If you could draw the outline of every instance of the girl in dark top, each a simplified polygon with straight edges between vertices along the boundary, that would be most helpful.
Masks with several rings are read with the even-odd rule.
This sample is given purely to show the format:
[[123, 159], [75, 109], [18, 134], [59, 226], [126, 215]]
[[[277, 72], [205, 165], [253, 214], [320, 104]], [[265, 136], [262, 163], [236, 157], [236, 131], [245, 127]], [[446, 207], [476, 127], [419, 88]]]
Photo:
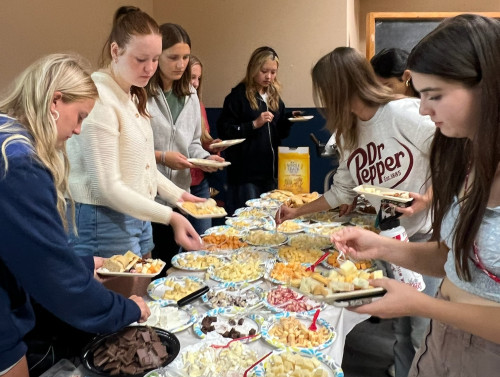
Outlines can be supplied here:
[[67, 192], [69, 167], [65, 144], [72, 135], [80, 133], [82, 122], [91, 111], [98, 96], [97, 88], [79, 60], [69, 55], [57, 54], [48, 56], [29, 66], [16, 82], [11, 92], [0, 100], [0, 144], [2, 151], [0, 158], [0, 237], [0, 333], [0, 375], [6, 377], [28, 376], [26, 357], [27, 347], [22, 338], [34, 327], [35, 320], [29, 297], [31, 297], [60, 319], [81, 330], [102, 333], [116, 330], [135, 321], [145, 321], [150, 313], [142, 298], [133, 296], [129, 299], [108, 290], [94, 278], [94, 270], [102, 265], [103, 259], [90, 257], [80, 258], [68, 248], [67, 234], [66, 201], [64, 196]]
[[277, 171], [278, 147], [283, 139], [289, 135], [292, 124], [285, 113], [285, 106], [280, 96], [281, 86], [277, 78], [277, 74], [279, 67], [279, 59], [277, 53], [271, 47], [259, 47], [252, 54], [248, 64], [245, 78], [225, 98], [222, 112], [217, 122], [218, 136], [223, 140], [227, 139], [246, 138], [244, 142], [225, 150], [226, 159], [231, 162], [227, 172], [228, 186], [226, 200], [226, 209], [229, 214], [233, 213], [235, 209], [244, 206], [247, 200], [258, 197], [263, 193], [275, 189], [277, 185]]
[[395, 48], [391, 48], [389, 49], [384, 49], [372, 57], [370, 61], [378, 80], [384, 85], [390, 88], [394, 93], [401, 94], [411, 97], [419, 97], [418, 93], [414, 90], [412, 83], [410, 71], [406, 67], [409, 53], [403, 49]]

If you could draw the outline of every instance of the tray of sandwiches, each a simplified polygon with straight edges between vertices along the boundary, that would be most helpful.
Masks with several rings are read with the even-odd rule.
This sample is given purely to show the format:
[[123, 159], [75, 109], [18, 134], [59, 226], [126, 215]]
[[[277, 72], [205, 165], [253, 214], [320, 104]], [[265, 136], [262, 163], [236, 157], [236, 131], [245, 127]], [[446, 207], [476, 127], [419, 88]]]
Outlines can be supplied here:
[[129, 276], [152, 277], [158, 275], [165, 266], [165, 262], [159, 259], [143, 259], [130, 251], [128, 251], [123, 255], [114, 255], [111, 257], [104, 260], [103, 266], [97, 269], [97, 273], [104, 276]]

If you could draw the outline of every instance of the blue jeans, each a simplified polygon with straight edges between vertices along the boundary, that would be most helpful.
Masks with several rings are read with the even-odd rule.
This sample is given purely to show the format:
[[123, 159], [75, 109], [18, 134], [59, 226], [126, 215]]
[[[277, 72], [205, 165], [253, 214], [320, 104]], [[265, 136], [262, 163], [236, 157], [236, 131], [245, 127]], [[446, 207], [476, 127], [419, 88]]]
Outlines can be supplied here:
[[[198, 219], [188, 215], [188, 219], [198, 234], [202, 234], [206, 230], [212, 226], [212, 219], [210, 218], [202, 219]], [[190, 192], [194, 195], [203, 198], [210, 198], [210, 192], [208, 180], [205, 177], [202, 182], [198, 185], [190, 187]]]
[[153, 249], [152, 229], [150, 221], [143, 221], [122, 213], [116, 211], [108, 207], [85, 204], [79, 203], [75, 203], [75, 220], [78, 233], [78, 237], [71, 231], [70, 233], [69, 242], [78, 256], [93, 256], [110, 257], [117, 254], [124, 254], [129, 250], [140, 256], [147, 254]]

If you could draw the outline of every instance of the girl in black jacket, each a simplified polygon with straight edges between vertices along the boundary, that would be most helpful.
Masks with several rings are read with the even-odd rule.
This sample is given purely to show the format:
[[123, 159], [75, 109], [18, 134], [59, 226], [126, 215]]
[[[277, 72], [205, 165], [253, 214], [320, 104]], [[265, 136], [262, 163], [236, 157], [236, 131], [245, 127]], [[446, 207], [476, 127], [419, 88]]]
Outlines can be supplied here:
[[222, 139], [246, 138], [244, 142], [232, 147], [225, 151], [227, 160], [232, 162], [227, 171], [228, 185], [226, 201], [226, 210], [231, 214], [239, 207], [245, 206], [245, 202], [277, 187], [277, 154], [280, 141], [288, 136], [290, 132], [291, 123], [285, 113], [285, 106], [280, 96], [280, 84], [276, 77], [279, 65], [279, 57], [271, 47], [260, 47], [253, 52], [249, 61], [245, 78], [225, 98], [222, 112], [217, 122], [218, 136]]

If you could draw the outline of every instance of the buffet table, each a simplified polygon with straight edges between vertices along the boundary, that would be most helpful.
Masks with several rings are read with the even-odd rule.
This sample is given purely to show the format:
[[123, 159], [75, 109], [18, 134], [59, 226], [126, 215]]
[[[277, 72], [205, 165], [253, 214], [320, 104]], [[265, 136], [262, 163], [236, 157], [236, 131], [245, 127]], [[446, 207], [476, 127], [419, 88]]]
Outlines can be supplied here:
[[[369, 318], [369, 315], [355, 313], [346, 309], [327, 305], [326, 310], [321, 311], [319, 318], [322, 318], [334, 327], [337, 335], [336, 339], [330, 347], [321, 351], [334, 359], [340, 366], [342, 361], [346, 336], [357, 324]], [[200, 338], [196, 335], [191, 326], [190, 328], [176, 334], [181, 344], [181, 348], [190, 345], [200, 342]], [[259, 356], [263, 356], [270, 351], [276, 349], [261, 339], [248, 344], [257, 352]], [[193, 275], [204, 279], [205, 272], [194, 272], [181, 270], [171, 267], [168, 271], [168, 276], [178, 276]], [[193, 303], [201, 316], [211, 308], [198, 300]], [[270, 289], [274, 284], [262, 278], [260, 287], [266, 291]], [[210, 280], [206, 282], [210, 287], [218, 283]]]
[[[318, 324], [323, 323], [330, 333], [335, 332], [334, 341], [330, 336], [329, 340], [324, 343], [320, 352], [330, 358], [336, 366], [331, 369], [337, 371], [333, 374], [337, 377], [344, 376], [341, 367], [346, 337], [349, 332], [359, 323], [369, 318], [369, 315], [363, 315], [352, 312], [343, 308], [337, 307], [323, 303], [322, 308], [319, 314], [319, 319], [323, 321]], [[182, 354], [187, 347], [190, 351], [197, 346], [202, 344], [210, 345], [215, 343], [220, 344], [227, 344], [232, 339], [219, 336], [215, 337], [215, 331], [206, 335], [207, 340], [203, 340], [203, 333], [201, 332], [200, 323], [202, 319], [208, 316], [217, 316], [217, 314], [206, 313], [214, 309], [201, 299], [203, 298], [198, 298], [182, 309], [188, 308], [191, 318], [185, 325], [173, 330], [180, 343], [180, 353], [171, 365], [167, 369], [172, 368], [178, 371], [184, 367], [179, 365], [183, 359]], [[194, 268], [180, 263], [175, 259], [181, 259], [186, 258], [179, 254], [172, 259], [172, 264], [176, 267], [171, 267], [167, 272], [167, 278], [153, 278], [153, 280], [148, 288], [148, 294], [143, 295], [146, 301], [152, 301], [156, 300], [169, 302], [161, 303], [161, 305], [174, 305], [179, 298], [172, 300], [162, 300], [164, 292], [157, 294], [155, 290], [168, 285], [166, 280], [179, 281], [177, 280], [190, 281], [196, 281], [201, 285], [206, 285], [211, 288], [219, 285], [221, 281], [236, 282], [241, 280], [230, 280], [225, 279], [219, 280], [220, 276], [211, 275], [206, 269], [200, 268]], [[225, 226], [212, 228], [220, 228], [217, 232], [227, 233], [229, 238], [229, 229], [235, 230], [244, 223], [251, 222], [253, 226], [258, 228], [263, 227], [268, 231], [279, 230], [273, 220], [273, 216], [266, 213], [260, 214], [254, 217], [246, 218], [244, 211], [261, 211], [258, 206], [254, 207], [253, 204], [258, 204], [263, 207], [265, 206], [269, 207], [272, 203], [270, 198], [264, 198], [262, 199], [253, 199], [246, 203], [250, 208], [240, 209], [244, 212], [235, 212], [236, 217], [228, 218]], [[332, 229], [330, 224], [323, 228], [322, 226], [323, 222], [331, 221], [332, 213], [320, 213], [312, 220], [317, 225], [321, 225], [321, 227], [309, 226], [306, 232], [310, 236], [323, 238], [329, 235]], [[254, 352], [260, 358], [277, 349], [263, 338], [267, 336], [265, 328], [264, 335], [247, 343], [247, 347]], [[270, 278], [269, 274], [264, 274], [257, 280], [250, 279], [245, 281], [257, 285], [265, 293], [285, 283], [278, 284], [278, 280]], [[266, 306], [251, 314], [258, 314], [265, 321], [272, 318], [276, 315], [277, 308], [273, 306], [268, 307], [266, 303], [268, 301], [267, 296], [260, 296], [257, 302], [263, 301]], [[92, 377], [96, 375], [88, 371], [81, 364], [74, 375], [88, 376]], [[313, 246], [314, 240], [312, 239], [306, 242], [304, 248], [308, 253], [316, 246]], [[273, 243], [268, 246], [253, 242], [250, 242], [250, 237], [247, 237], [248, 245], [272, 247]], [[266, 327], [266, 321], [263, 326], [261, 321], [257, 331], [259, 335], [264, 327]], [[302, 315], [301, 320], [304, 324], [310, 321], [309, 317]], [[270, 218], [271, 223], [263, 224], [263, 218]], [[236, 264], [243, 263], [247, 266], [248, 257], [241, 262], [236, 262]], [[316, 271], [323, 270], [327, 266], [319, 265]], [[194, 253], [212, 254], [208, 250]], [[175, 376], [186, 375], [181, 373], [174, 373]], [[191, 253], [181, 254], [189, 257]], [[298, 232], [303, 232], [304, 228], [298, 230]], [[288, 229], [288, 232], [297, 233], [289, 229]], [[144, 279], [144, 284], [150, 280]], [[209, 365], [217, 365], [217, 363], [210, 363]], [[204, 333], [207, 328], [201, 329]], [[343, 222], [351, 220], [342, 219]], [[170, 313], [167, 318], [172, 318]], [[274, 342], [275, 341], [268, 338], [269, 341]], [[313, 314], [308, 314], [311, 318]], [[314, 351], [306, 348], [305, 350]], [[222, 242], [228, 242], [228, 239]], [[311, 255], [307, 254], [310, 259]], [[327, 234], [323, 234], [326, 230]], [[232, 250], [232, 246], [228, 249]], [[207, 231], [207, 234], [212, 234]]]

